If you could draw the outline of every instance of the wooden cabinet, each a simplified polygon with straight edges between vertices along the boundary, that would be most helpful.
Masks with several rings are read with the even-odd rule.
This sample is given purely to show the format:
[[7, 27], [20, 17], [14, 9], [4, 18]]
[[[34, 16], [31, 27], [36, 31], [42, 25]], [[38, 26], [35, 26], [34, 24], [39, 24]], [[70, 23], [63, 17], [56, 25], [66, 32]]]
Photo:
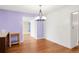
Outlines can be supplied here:
[[[20, 46], [20, 34], [17, 32], [10, 32], [9, 35], [9, 46], [10, 48], [12, 44], [19, 44]], [[17, 39], [15, 42], [12, 42], [12, 36], [15, 37], [16, 35]]]
[[[11, 32], [9, 33], [0, 33], [0, 53], [2, 53], [6, 52], [7, 47], [11, 47], [12, 44], [17, 44], [17, 43], [20, 44], [20, 34], [19, 33]], [[16, 36], [17, 38], [17, 42], [12, 42], [14, 43], [11, 42], [11, 38], [12, 36]]]
[[9, 40], [9, 34], [7, 33], [3, 34], [0, 36], [0, 53], [2, 53], [6, 52], [6, 48], [10, 45], [8, 44]]
[[5, 38], [0, 38], [0, 52], [5, 52]]

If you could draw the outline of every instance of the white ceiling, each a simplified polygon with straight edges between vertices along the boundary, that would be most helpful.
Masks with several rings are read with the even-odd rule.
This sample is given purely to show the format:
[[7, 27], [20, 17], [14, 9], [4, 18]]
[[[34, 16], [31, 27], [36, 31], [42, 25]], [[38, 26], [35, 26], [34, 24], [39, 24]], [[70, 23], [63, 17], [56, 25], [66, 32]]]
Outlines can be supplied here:
[[[2, 9], [14, 11], [25, 12], [33, 14], [38, 14], [39, 13], [39, 9], [40, 9], [39, 5], [0, 5], [0, 9]], [[50, 11], [57, 8], [61, 6], [61, 5], [56, 6], [58, 5], [43, 5], [41, 8], [44, 15], [47, 15], [49, 12]]]

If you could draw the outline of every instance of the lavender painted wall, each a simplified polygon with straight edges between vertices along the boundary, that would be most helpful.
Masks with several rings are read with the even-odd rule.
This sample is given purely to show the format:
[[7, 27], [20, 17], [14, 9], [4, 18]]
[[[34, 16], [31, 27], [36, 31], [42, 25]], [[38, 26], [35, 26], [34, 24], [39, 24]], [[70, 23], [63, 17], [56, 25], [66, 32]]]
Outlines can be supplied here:
[[23, 16], [33, 16], [35, 15], [25, 13], [12, 11], [4, 10], [0, 10], [0, 31], [3, 30], [4, 30], [8, 32], [19, 32], [20, 33], [20, 37], [21, 41], [23, 41], [22, 30], [22, 20]]

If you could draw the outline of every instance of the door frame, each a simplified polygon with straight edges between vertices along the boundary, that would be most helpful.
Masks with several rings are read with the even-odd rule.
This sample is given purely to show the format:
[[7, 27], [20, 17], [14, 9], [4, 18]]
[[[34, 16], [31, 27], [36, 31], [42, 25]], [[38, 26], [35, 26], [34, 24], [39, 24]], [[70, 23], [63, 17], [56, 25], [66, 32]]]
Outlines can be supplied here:
[[[24, 22], [27, 22], [30, 23], [30, 17], [23, 16], [22, 21], [22, 30], [23, 40], [24, 42]], [[24, 18], [25, 18], [25, 19], [24, 20]], [[25, 20], [26, 18], [26, 21]], [[30, 32], [29, 33], [30, 35]]]
[[[79, 15], [79, 11], [73, 11], [75, 12], [71, 12], [70, 16], [71, 14], [70, 22], [71, 30], [70, 28], [71, 31], [71, 41], [73, 37], [72, 36], [73, 35], [72, 32], [72, 28], [73, 28], [72, 24], [73, 20], [71, 19], [73, 19], [73, 15], [75, 14], [72, 13], [78, 12]], [[78, 32], [77, 42], [76, 45], [78, 45], [79, 43], [78, 44], [79, 41], [79, 30]], [[79, 29], [79, 19], [78, 21], [78, 31]], [[72, 43], [71, 42], [71, 44], [72, 44]]]

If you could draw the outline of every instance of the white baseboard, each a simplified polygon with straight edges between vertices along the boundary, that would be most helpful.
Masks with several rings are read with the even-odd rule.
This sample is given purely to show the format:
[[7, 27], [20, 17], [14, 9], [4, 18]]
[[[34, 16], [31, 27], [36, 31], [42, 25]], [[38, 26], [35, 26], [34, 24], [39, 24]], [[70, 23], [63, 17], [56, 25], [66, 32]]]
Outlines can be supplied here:
[[48, 40], [57, 44], [67, 48], [70, 49], [75, 48], [73, 47], [67, 46], [60, 43], [54, 40], [52, 40], [48, 38], [45, 38]]

